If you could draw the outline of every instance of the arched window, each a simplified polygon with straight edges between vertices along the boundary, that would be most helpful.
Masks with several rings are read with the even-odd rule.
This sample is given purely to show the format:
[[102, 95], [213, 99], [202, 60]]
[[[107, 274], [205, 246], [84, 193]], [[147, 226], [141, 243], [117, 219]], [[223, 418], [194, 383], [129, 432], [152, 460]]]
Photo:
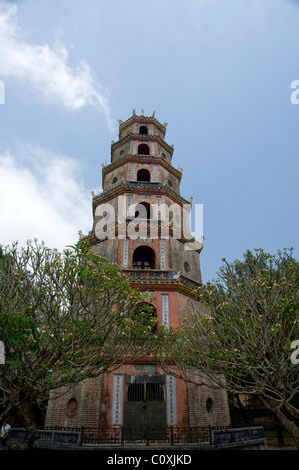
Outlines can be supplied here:
[[214, 403], [212, 399], [212, 398], [209, 397], [206, 401], [206, 408], [208, 413], [212, 413], [212, 412], [214, 408]]
[[147, 126], [143, 126], [145, 125], [141, 126], [140, 126], [139, 130], [139, 134], [146, 135], [148, 134], [148, 130]]
[[151, 218], [151, 206], [149, 203], [143, 202], [138, 204], [135, 207], [135, 218], [138, 218], [144, 220], [150, 220]]
[[138, 147], [138, 154], [141, 155], [148, 155], [150, 154], [149, 147], [147, 144], [140, 144]]
[[155, 267], [155, 254], [153, 249], [147, 246], [140, 246], [135, 249], [135, 250], [133, 254], [132, 267], [135, 269], [154, 269]]
[[151, 326], [151, 333], [155, 333], [157, 329], [157, 312], [155, 307], [151, 304], [147, 302], [141, 302], [137, 304], [137, 305], [134, 309], [132, 317], [132, 320], [137, 321], [141, 321], [142, 323], [141, 324], [145, 326]]
[[184, 265], [184, 270], [189, 273], [190, 271], [190, 266], [188, 262], [185, 262]]
[[141, 168], [143, 169], [139, 169], [137, 173], [137, 181], [150, 182], [151, 180], [151, 178], [150, 171], [146, 169]]

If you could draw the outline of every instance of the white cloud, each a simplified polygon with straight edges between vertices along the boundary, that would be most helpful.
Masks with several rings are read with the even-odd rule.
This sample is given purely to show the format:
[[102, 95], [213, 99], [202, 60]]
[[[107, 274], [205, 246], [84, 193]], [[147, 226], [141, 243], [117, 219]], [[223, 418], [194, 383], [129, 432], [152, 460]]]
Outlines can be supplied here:
[[109, 107], [105, 96], [101, 89], [100, 84], [96, 83], [87, 64], [83, 60], [75, 70], [68, 66], [68, 52], [66, 47], [57, 41], [53, 46], [48, 45], [30, 44], [22, 39], [22, 31], [18, 28], [17, 21], [18, 10], [16, 5], [3, 1], [0, 4], [0, 76], [15, 79], [29, 84], [45, 98], [59, 100], [68, 110], [76, 110], [88, 105], [96, 107], [105, 113], [108, 123], [112, 127]]
[[45, 241], [46, 245], [60, 249], [67, 245], [74, 243], [79, 239], [78, 230], [82, 229], [83, 233], [87, 233], [92, 228], [91, 199], [90, 194], [78, 180], [79, 168], [75, 161], [63, 155], [56, 155], [38, 146], [27, 146], [21, 158], [18, 154], [18, 163], [14, 154], [8, 153], [0, 156], [0, 243], [4, 245], [17, 241], [22, 245], [29, 239], [37, 238]]

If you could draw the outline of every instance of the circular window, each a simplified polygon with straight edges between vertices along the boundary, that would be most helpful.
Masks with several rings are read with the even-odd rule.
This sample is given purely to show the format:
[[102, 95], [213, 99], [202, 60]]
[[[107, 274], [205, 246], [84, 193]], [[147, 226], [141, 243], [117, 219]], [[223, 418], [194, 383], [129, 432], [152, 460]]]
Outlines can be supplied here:
[[168, 180], [168, 184], [171, 188], [173, 185], [173, 184], [171, 180]]
[[209, 397], [206, 402], [206, 408], [208, 413], [211, 413], [213, 411], [214, 405], [214, 404], [213, 400]]
[[166, 156], [165, 153], [162, 153], [162, 156], [165, 160]]
[[188, 262], [185, 262], [184, 264], [184, 268], [186, 272], [190, 272], [190, 266]]
[[118, 178], [116, 177], [114, 177], [112, 181], [113, 185], [114, 184], [117, 182]]
[[120, 156], [124, 154], [124, 150], [121, 150], [120, 152]]
[[78, 403], [76, 399], [75, 398], [71, 398], [68, 403], [67, 408], [69, 416], [74, 416], [76, 413], [78, 407]]

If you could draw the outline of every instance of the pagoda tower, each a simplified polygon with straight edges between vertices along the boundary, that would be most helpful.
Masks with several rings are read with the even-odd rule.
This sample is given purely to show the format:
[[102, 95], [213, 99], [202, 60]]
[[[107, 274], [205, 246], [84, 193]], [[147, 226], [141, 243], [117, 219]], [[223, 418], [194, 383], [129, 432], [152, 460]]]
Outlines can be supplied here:
[[[177, 170], [172, 166], [173, 146], [166, 143], [165, 138], [167, 123], [161, 124], [155, 117], [155, 112], [152, 116], [138, 115], [133, 110], [133, 115], [124, 122], [120, 120], [118, 142], [111, 141], [111, 164], [102, 166], [102, 191], [100, 195], [92, 194], [93, 227], [88, 235], [79, 234], [82, 240], [87, 239], [95, 251], [120, 267], [135, 289], [152, 293], [155, 300], [151, 302], [157, 317], [157, 324], [172, 328], [182, 324], [192, 314], [192, 301], [196, 300], [196, 289], [201, 283], [201, 273], [199, 255], [202, 249], [202, 243], [192, 238], [189, 217], [193, 198], [186, 200], [180, 194], [180, 183], [182, 176], [182, 169]], [[89, 427], [112, 428], [123, 427], [125, 437], [146, 432], [164, 437], [168, 426], [226, 426], [230, 424], [229, 412], [226, 392], [202, 386], [198, 387], [166, 374], [150, 356], [135, 362], [123, 365], [116, 371], [77, 385], [57, 399], [49, 401], [45, 426]]]

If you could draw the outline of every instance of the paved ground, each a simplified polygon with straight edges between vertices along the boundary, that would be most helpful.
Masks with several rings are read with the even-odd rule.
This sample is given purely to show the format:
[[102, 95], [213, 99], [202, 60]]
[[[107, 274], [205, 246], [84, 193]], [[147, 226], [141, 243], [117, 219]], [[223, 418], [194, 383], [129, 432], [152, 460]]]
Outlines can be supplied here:
[[297, 450], [294, 443], [294, 439], [291, 437], [285, 437], [284, 440], [285, 445], [278, 445], [277, 440], [277, 438], [267, 438], [268, 448], [270, 450]]

